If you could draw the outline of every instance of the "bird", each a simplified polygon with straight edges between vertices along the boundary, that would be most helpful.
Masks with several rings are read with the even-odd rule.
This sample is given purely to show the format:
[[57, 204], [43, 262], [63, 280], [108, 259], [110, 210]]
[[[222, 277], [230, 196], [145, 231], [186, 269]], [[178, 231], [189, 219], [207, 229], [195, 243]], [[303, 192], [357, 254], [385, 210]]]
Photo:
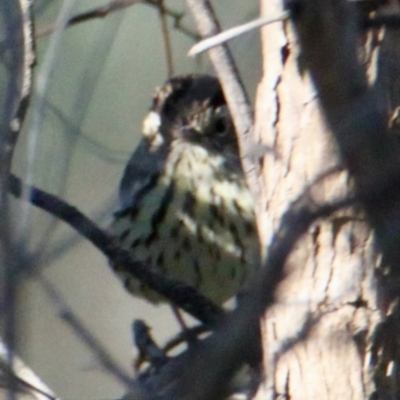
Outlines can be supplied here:
[[[246, 279], [259, 263], [259, 245], [254, 212], [254, 200], [247, 186], [241, 165], [238, 142], [230, 114], [218, 79], [212, 75], [191, 74], [172, 77], [156, 91], [150, 110], [143, 122], [142, 137], [125, 168], [119, 188], [119, 209], [114, 215], [109, 231], [119, 246], [129, 251], [133, 260], [143, 262], [150, 268], [166, 277], [176, 279], [193, 286], [208, 299], [219, 305], [238, 294]], [[156, 304], [168, 301], [134, 277], [129, 266], [111, 263], [112, 267], [130, 293]]]

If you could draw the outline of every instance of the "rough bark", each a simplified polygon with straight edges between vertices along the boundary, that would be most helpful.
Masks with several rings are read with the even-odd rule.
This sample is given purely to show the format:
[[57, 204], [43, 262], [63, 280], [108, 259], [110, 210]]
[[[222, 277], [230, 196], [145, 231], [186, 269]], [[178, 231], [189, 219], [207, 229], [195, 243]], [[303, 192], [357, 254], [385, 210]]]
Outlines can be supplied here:
[[[377, 357], [376, 338], [381, 329], [384, 316], [378, 300], [375, 274], [379, 259], [373, 245], [373, 235], [360, 208], [353, 206], [335, 213], [331, 218], [317, 221], [298, 244], [286, 266], [286, 278], [278, 290], [277, 301], [264, 318], [265, 382], [257, 398], [308, 399], [356, 399], [383, 398], [376, 366], [380, 365], [380, 376], [389, 376], [388, 368], [393, 356], [388, 356], [384, 362], [381, 356]], [[266, 244], [290, 202], [294, 200], [315, 180], [321, 180], [312, 190], [313, 197], [322, 201], [339, 200], [352, 193], [351, 181], [341, 165], [336, 146], [325, 123], [316, 92], [307, 73], [302, 67], [302, 61], [292, 26], [287, 22], [266, 27], [262, 29], [264, 77], [259, 87], [256, 105], [256, 134], [267, 150], [262, 160], [262, 169], [264, 178], [261, 209], [266, 211], [259, 217], [262, 241]], [[372, 82], [380, 76], [376, 67], [379, 54], [378, 39], [385, 36], [380, 30], [365, 35], [363, 60], [368, 64], [368, 77]], [[277, 15], [281, 10], [281, 2], [277, 0], [261, 1], [263, 17]], [[395, 393], [392, 386], [386, 395]], [[392, 89], [386, 80], [386, 89]]]

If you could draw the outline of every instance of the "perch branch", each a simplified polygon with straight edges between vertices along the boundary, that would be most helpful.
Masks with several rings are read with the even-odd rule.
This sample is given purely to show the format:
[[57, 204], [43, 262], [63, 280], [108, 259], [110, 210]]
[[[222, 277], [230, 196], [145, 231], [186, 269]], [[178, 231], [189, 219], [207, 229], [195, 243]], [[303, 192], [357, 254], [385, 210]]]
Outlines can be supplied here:
[[196, 289], [179, 281], [170, 279], [152, 271], [145, 263], [133, 261], [129, 251], [121, 248], [116, 245], [113, 238], [102, 230], [92, 221], [77, 209], [54, 195], [45, 192], [35, 187], [24, 185], [18, 177], [11, 175], [9, 181], [9, 191], [16, 197], [21, 198], [22, 193], [29, 193], [27, 200], [31, 203], [63, 221], [69, 225], [87, 239], [109, 259], [116, 263], [121, 264], [128, 265], [135, 277], [148, 286], [165, 297], [173, 303], [204, 323], [208, 325], [214, 325], [224, 313], [222, 309], [197, 292]]

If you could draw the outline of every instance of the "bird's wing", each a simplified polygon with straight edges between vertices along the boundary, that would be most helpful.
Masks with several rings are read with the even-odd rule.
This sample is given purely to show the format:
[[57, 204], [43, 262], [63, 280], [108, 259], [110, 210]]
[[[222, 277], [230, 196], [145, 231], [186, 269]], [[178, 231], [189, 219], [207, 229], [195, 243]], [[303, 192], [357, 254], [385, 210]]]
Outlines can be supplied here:
[[164, 146], [161, 146], [153, 151], [149, 151], [149, 145], [145, 140], [141, 140], [138, 146], [132, 155], [126, 167], [120, 184], [119, 193], [121, 212], [122, 212], [135, 206], [149, 189], [156, 184], [164, 164], [166, 155], [166, 150]]

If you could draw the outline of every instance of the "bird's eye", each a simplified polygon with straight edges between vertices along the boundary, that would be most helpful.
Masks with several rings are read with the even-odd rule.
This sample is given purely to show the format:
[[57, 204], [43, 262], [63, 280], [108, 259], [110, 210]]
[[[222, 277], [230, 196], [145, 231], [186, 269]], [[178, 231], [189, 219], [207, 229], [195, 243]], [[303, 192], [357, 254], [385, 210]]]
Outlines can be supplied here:
[[222, 118], [218, 118], [215, 124], [215, 132], [219, 135], [225, 135], [227, 131], [226, 123], [224, 119]]
[[163, 115], [169, 116], [172, 112], [173, 108], [170, 102], [167, 101], [164, 106], [162, 112], [165, 114]]

